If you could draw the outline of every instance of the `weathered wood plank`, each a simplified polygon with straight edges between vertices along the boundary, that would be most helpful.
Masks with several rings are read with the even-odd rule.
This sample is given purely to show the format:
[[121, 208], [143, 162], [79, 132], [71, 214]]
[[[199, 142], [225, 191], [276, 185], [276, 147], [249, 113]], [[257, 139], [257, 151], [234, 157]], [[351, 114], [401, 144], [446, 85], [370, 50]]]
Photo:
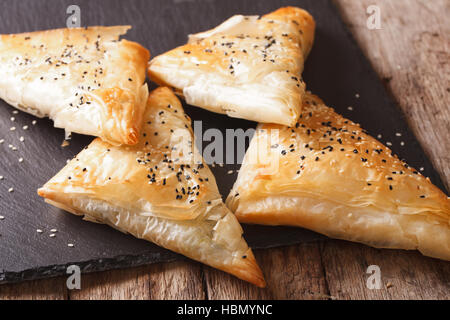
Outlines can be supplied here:
[[284, 248], [276, 248], [256, 251], [255, 255], [264, 273], [267, 283], [267, 288], [260, 289], [250, 284], [246, 283], [226, 274], [213, 269], [205, 267], [205, 271], [208, 299], [325, 299], [329, 298], [328, 292], [322, 268], [319, 247], [317, 243], [304, 243], [306, 244], [297, 245]]
[[[338, 299], [450, 299], [450, 263], [426, 257], [415, 251], [377, 249], [354, 243], [334, 240], [323, 243], [322, 256], [327, 281], [331, 294]], [[381, 289], [369, 289], [366, 284], [369, 276], [367, 269], [371, 264], [380, 267], [381, 281]]]
[[69, 290], [69, 299], [74, 300], [87, 300], [106, 299], [111, 300], [134, 299], [150, 299], [149, 276], [149, 266], [147, 266], [134, 268], [92, 273], [82, 275], [81, 280], [81, 290]]
[[181, 261], [165, 264], [158, 264], [152, 265], [149, 269], [149, 276], [150, 298], [153, 299], [204, 299], [206, 298], [203, 280], [202, 265], [199, 263], [192, 261]]
[[6, 284], [0, 286], [0, 300], [62, 300], [67, 298], [66, 279], [62, 277], [46, 279], [43, 280], [28, 281], [18, 284]]

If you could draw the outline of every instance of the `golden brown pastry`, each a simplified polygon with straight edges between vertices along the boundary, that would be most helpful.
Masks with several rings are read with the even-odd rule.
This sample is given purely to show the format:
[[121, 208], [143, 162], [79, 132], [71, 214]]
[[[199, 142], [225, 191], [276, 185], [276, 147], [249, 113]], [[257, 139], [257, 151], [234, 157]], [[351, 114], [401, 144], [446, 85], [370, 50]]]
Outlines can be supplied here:
[[287, 6], [262, 17], [235, 15], [214, 29], [189, 36], [189, 43], [154, 58], [150, 63], [149, 70], [150, 79], [159, 84], [171, 86], [186, 99], [188, 104], [233, 117], [242, 118], [254, 121], [293, 125], [300, 114], [305, 87], [301, 77], [305, 60], [313, 44], [315, 23], [310, 14], [301, 9]]
[[86, 220], [107, 224], [122, 231], [155, 243], [161, 246], [230, 273], [242, 279], [261, 287], [265, 286], [264, 278], [249, 247], [242, 236], [243, 230], [235, 217], [222, 202], [214, 177], [194, 145], [194, 137], [189, 118], [185, 114], [178, 99], [169, 88], [159, 88], [150, 93], [149, 97], [140, 142], [134, 146], [113, 146], [99, 139], [95, 140], [79, 154], [37, 192], [47, 202], [77, 215], [83, 215]]
[[69, 132], [98, 136], [113, 144], [137, 144], [148, 92], [147, 86], [144, 82], [146, 69], [149, 58], [149, 52], [137, 43], [124, 40], [118, 41], [119, 36], [125, 34], [130, 26], [115, 26], [113, 27], [98, 27], [63, 29], [8, 35], [0, 35], [0, 98], [19, 109], [39, 117], [49, 116], [54, 122], [55, 127], [62, 128]]
[[227, 204], [241, 222], [271, 225], [289, 225], [307, 228], [331, 237], [364, 243], [375, 247], [409, 249], [416, 249], [425, 255], [450, 261], [450, 199], [426, 178], [393, 155], [391, 150], [367, 134], [356, 124], [337, 114], [317, 97], [307, 93], [303, 110], [297, 123], [292, 127], [263, 124], [259, 126], [247, 152], [237, 180], [227, 199]]

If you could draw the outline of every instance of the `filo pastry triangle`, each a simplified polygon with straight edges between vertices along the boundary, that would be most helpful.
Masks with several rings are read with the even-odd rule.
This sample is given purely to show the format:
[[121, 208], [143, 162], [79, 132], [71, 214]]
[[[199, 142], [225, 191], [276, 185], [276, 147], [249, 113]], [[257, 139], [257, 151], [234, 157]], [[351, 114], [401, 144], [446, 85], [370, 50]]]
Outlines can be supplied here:
[[96, 136], [116, 145], [137, 143], [148, 93], [147, 86], [144, 82], [150, 53], [139, 44], [125, 40], [118, 41], [119, 36], [125, 34], [130, 27], [126, 26], [108, 27], [70, 28], [9, 35], [0, 35], [0, 97], [14, 107], [39, 117], [50, 117], [54, 122], [55, 127], [64, 128], [67, 133], [72, 132]]
[[381, 248], [416, 249], [425, 255], [450, 261], [450, 200], [444, 193], [418, 172], [392, 154], [391, 150], [369, 135], [358, 125], [344, 118], [328, 107], [317, 97], [307, 94], [303, 110], [297, 123], [292, 127], [267, 124], [260, 124], [246, 154], [236, 182], [227, 199], [227, 204], [242, 223], [299, 226], [336, 238], [359, 242]]
[[121, 231], [152, 242], [183, 255], [234, 275], [239, 278], [261, 287], [265, 286], [265, 281], [251, 250], [242, 236], [243, 230], [235, 217], [222, 202], [214, 176], [193, 144], [194, 138], [189, 118], [185, 115], [180, 103], [170, 89], [161, 87], [150, 93], [149, 97], [140, 142], [134, 146], [113, 146], [97, 138], [42, 187], [37, 191], [48, 203], [77, 215], [83, 215], [85, 220], [107, 224]]
[[188, 44], [179, 47], [154, 58], [149, 64], [149, 73], [151, 80], [159, 84], [173, 87], [177, 93], [183, 96], [188, 104], [233, 117], [267, 123], [275, 123], [293, 126], [301, 109], [305, 86], [301, 76], [305, 60], [313, 45], [315, 23], [311, 15], [302, 9], [291, 7], [284, 7], [261, 17], [236, 15], [211, 30], [189, 36]]

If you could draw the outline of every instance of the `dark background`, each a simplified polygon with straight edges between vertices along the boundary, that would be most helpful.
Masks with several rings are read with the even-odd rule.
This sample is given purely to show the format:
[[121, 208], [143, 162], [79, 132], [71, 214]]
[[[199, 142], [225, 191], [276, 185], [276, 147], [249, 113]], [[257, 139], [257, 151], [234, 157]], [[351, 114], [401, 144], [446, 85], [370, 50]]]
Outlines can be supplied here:
[[[317, 21], [316, 41], [306, 64], [304, 78], [310, 90], [343, 115], [360, 124], [374, 136], [382, 134], [382, 142], [391, 141], [393, 151], [415, 168], [424, 167], [424, 174], [444, 191], [441, 181], [409, 129], [402, 113], [389, 97], [380, 81], [346, 29], [332, 3], [327, 0], [281, 1], [261, 0], [232, 1], [210, 0], [157, 0], [153, 1], [85, 0], [71, 1], [49, 0], [1, 0], [0, 5], [0, 34], [6, 34], [66, 27], [66, 8], [73, 3], [81, 7], [81, 26], [130, 24], [134, 27], [124, 38], [138, 42], [149, 49], [153, 57], [185, 42], [188, 35], [214, 27], [234, 14], [261, 15], [287, 5], [294, 5], [307, 9]], [[40, 118], [34, 127], [31, 122], [35, 117], [19, 112], [14, 123], [10, 119], [13, 109], [0, 99], [0, 139], [6, 139], [0, 146], [0, 175], [5, 177], [0, 182], [0, 214], [6, 218], [0, 222], [0, 282], [11, 282], [61, 274], [69, 264], [76, 263], [86, 272], [183, 258], [157, 246], [121, 233], [109, 227], [83, 221], [79, 218], [46, 204], [35, 192], [41, 186], [65, 165], [66, 161], [78, 153], [93, 138], [74, 134], [70, 146], [64, 149], [60, 146], [64, 138], [64, 130], [54, 129], [51, 120]], [[323, 239], [324, 237], [300, 228], [245, 226], [245, 237], [253, 248], [262, 248]], [[202, 120], [204, 132], [207, 128], [254, 128], [256, 123], [226, 117], [185, 105], [186, 111], [193, 120]], [[226, 173], [237, 166], [214, 166], [213, 170], [222, 194], [225, 198], [236, 177]], [[48, 238], [52, 227], [58, 230], [55, 238]], [[9, 143], [17, 146], [17, 152], [8, 148]], [[44, 230], [43, 235], [36, 232], [37, 228]], [[21, 135], [26, 139], [23, 143], [18, 140]], [[17, 161], [21, 157], [25, 158], [23, 164]], [[74, 244], [74, 248], [67, 248], [69, 242]], [[17, 131], [10, 131], [10, 126], [15, 126]], [[12, 194], [7, 191], [11, 187], [15, 188]], [[28, 124], [29, 130], [21, 129]], [[394, 136], [398, 131], [402, 137]], [[399, 145], [402, 140], [406, 146]], [[352, 105], [353, 111], [347, 110]]]

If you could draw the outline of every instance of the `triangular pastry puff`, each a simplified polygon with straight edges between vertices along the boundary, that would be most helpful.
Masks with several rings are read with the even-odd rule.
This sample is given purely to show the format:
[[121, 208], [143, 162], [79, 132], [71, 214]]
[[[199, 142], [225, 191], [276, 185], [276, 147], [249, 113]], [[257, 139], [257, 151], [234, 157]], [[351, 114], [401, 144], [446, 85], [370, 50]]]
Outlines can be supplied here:
[[37, 192], [49, 203], [77, 215], [83, 215], [86, 220], [107, 224], [122, 231], [155, 243], [163, 247], [227, 272], [261, 287], [265, 285], [264, 279], [251, 250], [242, 236], [243, 230], [235, 217], [228, 209], [222, 201], [213, 175], [194, 145], [194, 137], [189, 118], [185, 114], [178, 99], [169, 88], [159, 88], [150, 93], [139, 143], [134, 146], [113, 146], [97, 138]]
[[183, 96], [188, 104], [233, 117], [246, 119], [260, 122], [293, 125], [297, 119], [301, 109], [305, 86], [301, 76], [305, 60], [313, 44], [315, 24], [311, 15], [302, 9], [286, 6], [262, 17], [235, 15], [214, 29], [189, 36], [188, 44], [179, 47], [154, 58], [150, 63], [149, 72], [151, 80], [159, 84], [173, 87], [177, 93]]
[[307, 228], [331, 237], [364, 243], [375, 247], [407, 249], [417, 249], [425, 255], [450, 261], [450, 199], [426, 178], [393, 155], [390, 149], [369, 135], [358, 125], [340, 116], [315, 96], [307, 94], [302, 112], [297, 123], [292, 127], [260, 124], [247, 152], [236, 182], [227, 199], [227, 204], [242, 223], [252, 223], [270, 225], [287, 225]]
[[99, 27], [60, 29], [18, 34], [0, 35], [0, 98], [19, 109], [40, 117], [50, 117], [54, 122], [55, 127], [67, 129], [65, 131], [97, 136], [116, 145], [137, 143], [148, 93], [147, 86], [144, 82], [149, 56], [149, 52], [139, 44], [125, 40], [118, 41], [119, 36], [125, 34], [130, 26], [115, 26], [113, 27]]

